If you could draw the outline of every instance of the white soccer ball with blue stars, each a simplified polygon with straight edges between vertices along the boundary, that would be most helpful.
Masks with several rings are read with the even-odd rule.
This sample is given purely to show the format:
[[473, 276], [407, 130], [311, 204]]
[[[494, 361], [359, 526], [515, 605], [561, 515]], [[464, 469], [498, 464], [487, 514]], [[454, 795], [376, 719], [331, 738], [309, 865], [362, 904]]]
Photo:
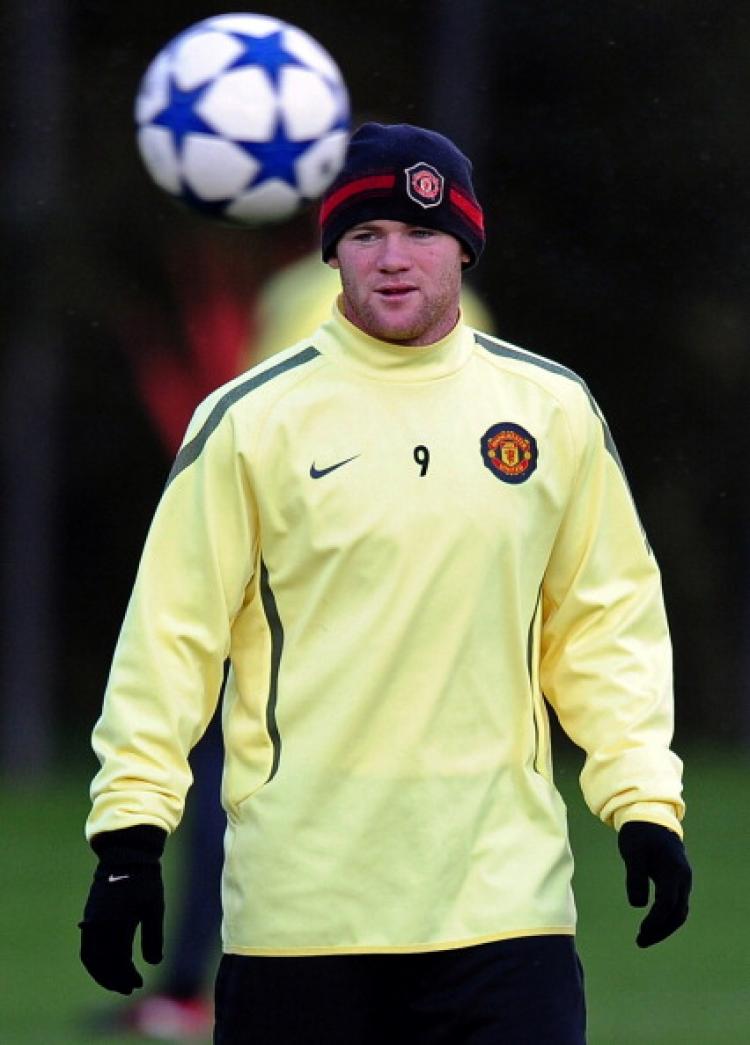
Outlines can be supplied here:
[[139, 87], [135, 107], [138, 149], [149, 174], [159, 187], [188, 206], [211, 216], [247, 226], [283, 221], [323, 194], [343, 165], [350, 127], [350, 107], [347, 89], [338, 66], [328, 52], [308, 33], [276, 18], [260, 14], [240, 13], [210, 17], [184, 30], [162, 49], [147, 69]]

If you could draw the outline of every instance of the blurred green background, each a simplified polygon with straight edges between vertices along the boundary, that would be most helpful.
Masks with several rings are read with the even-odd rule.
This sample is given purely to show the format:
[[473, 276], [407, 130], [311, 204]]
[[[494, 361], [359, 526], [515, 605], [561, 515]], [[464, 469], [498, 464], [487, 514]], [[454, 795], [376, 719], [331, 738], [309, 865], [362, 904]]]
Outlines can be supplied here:
[[[488, 225], [488, 247], [472, 279], [501, 337], [559, 361], [583, 374], [607, 416], [662, 572], [674, 641], [677, 697], [676, 746], [687, 762], [688, 843], [697, 874], [693, 915], [684, 932], [650, 953], [632, 945], [638, 915], [627, 908], [615, 839], [584, 810], [576, 787], [577, 756], [563, 743], [557, 775], [569, 803], [593, 1045], [750, 1042], [746, 817], [750, 755], [750, 522], [747, 415], [750, 392], [750, 134], [750, 11], [746, 1], [558, 0], [387, 0], [355, 8], [341, 0], [277, 0], [255, 8], [305, 27], [331, 51], [344, 72], [357, 117], [421, 123], [449, 134], [472, 158]], [[3, 144], [0, 244], [6, 264], [0, 287], [0, 440], [0, 708], [0, 1045], [83, 1042], [86, 1016], [112, 1004], [78, 967], [76, 926], [94, 862], [81, 837], [93, 761], [87, 746], [144, 536], [186, 415], [200, 393], [252, 358], [259, 296], [267, 278], [309, 245], [311, 220], [239, 233], [180, 211], [148, 181], [135, 150], [131, 109], [139, 79], [154, 54], [180, 29], [227, 7], [197, 0], [115, 3], [110, 0], [5, 0], [0, 6], [0, 110]], [[245, 316], [245, 343], [234, 359], [215, 357], [197, 382], [195, 333], [186, 317], [186, 297], [200, 301], [201, 280], [217, 270]], [[173, 895], [180, 889], [180, 834], [168, 850]]]

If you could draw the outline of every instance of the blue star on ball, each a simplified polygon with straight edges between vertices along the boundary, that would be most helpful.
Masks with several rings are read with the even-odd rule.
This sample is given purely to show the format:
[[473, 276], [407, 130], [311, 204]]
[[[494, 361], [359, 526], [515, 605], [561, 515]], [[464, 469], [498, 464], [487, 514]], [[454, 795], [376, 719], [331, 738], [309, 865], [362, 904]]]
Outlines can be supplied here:
[[167, 104], [151, 121], [154, 125], [164, 127], [172, 133], [176, 147], [180, 151], [186, 136], [193, 133], [210, 135], [214, 133], [213, 129], [195, 112], [195, 106], [206, 89], [205, 85], [189, 90], [182, 90], [171, 76], [169, 82], [169, 98]]
[[244, 50], [228, 68], [232, 69], [247, 66], [258, 66], [264, 70], [273, 84], [275, 90], [278, 90], [280, 73], [285, 66], [295, 66], [306, 67], [304, 62], [283, 47], [281, 30], [262, 37], [258, 37], [235, 32], [228, 34], [243, 44]]
[[314, 143], [315, 139], [299, 141], [288, 141], [279, 118], [276, 125], [274, 136], [267, 142], [239, 143], [261, 166], [254, 179], [253, 183], [254, 187], [270, 179], [280, 179], [295, 188], [297, 183], [295, 165], [298, 158]]

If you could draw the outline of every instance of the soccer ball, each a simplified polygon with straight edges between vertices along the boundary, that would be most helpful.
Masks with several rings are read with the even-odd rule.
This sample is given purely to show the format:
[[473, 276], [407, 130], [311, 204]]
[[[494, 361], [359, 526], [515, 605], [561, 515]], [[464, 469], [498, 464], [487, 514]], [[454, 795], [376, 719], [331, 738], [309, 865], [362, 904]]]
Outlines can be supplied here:
[[167, 44], [151, 62], [139, 86], [135, 106], [138, 147], [148, 173], [161, 189], [204, 214], [244, 225], [257, 225], [288, 219], [309, 202], [319, 198], [342, 168], [350, 129], [350, 108], [347, 90], [340, 71], [330, 54], [305, 31], [273, 17], [258, 14], [238, 13], [210, 17], [184, 30]]

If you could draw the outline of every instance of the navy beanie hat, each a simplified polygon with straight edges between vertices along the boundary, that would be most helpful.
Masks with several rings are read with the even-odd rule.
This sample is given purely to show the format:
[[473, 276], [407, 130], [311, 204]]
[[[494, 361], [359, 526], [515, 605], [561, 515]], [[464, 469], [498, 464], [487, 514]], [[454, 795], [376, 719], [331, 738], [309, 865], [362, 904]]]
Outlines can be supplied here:
[[351, 137], [343, 168], [323, 197], [320, 210], [322, 259], [326, 261], [334, 254], [339, 237], [350, 228], [365, 221], [381, 219], [399, 221], [449, 233], [461, 241], [470, 257], [466, 268], [472, 267], [479, 258], [485, 243], [483, 213], [474, 193], [471, 162], [448, 138], [436, 132], [406, 124], [386, 125], [371, 122], [363, 124]]

